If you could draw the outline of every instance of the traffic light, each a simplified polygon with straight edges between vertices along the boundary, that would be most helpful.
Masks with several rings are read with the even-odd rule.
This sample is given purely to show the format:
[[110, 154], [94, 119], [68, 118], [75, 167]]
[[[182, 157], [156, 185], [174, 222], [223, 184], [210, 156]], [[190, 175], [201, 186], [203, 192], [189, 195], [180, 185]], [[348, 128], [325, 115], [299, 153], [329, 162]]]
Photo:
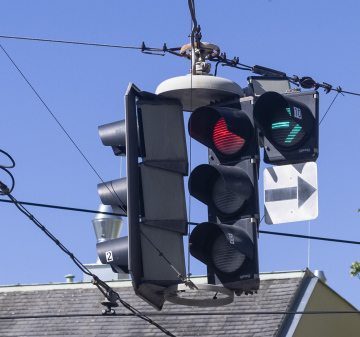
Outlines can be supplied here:
[[259, 152], [257, 132], [253, 120], [253, 97], [247, 97], [217, 105], [204, 106], [195, 110], [190, 117], [188, 126], [190, 136], [209, 148], [209, 164], [204, 164], [197, 167], [191, 172], [189, 179], [189, 190], [190, 194], [208, 206], [208, 222], [201, 223], [195, 227], [190, 236], [190, 253], [208, 266], [208, 282], [214, 284], [220, 282], [226, 287], [239, 293], [243, 292], [248, 293], [258, 290], [259, 286], [259, 273], [257, 247], [257, 239], [259, 215], [258, 190], [258, 178]]
[[124, 273], [129, 274], [128, 263], [128, 237], [127, 236], [100, 242], [97, 243], [97, 250], [99, 258], [102, 264], [110, 264], [111, 268], [113, 269], [114, 273]]
[[[125, 96], [125, 121], [112, 123], [98, 128], [104, 145], [111, 146], [116, 155], [126, 155], [127, 169], [127, 177], [98, 185], [99, 196], [104, 204], [110, 204], [115, 212], [128, 217], [128, 246], [123, 238], [108, 241], [97, 245], [98, 252], [103, 261], [112, 265], [113, 269], [119, 268], [124, 269], [124, 261], [128, 261], [127, 266], [131, 276], [135, 293], [160, 311], [164, 302], [164, 290], [169, 286], [181, 283], [185, 274], [185, 263], [183, 237], [187, 232], [187, 218], [183, 177], [188, 174], [188, 163], [182, 104], [178, 101], [141, 91], [131, 83]], [[106, 260], [109, 255], [113, 261]]]
[[243, 292], [247, 294], [259, 289], [259, 274], [257, 244], [257, 231], [258, 221], [254, 218], [243, 218], [232, 224], [223, 224], [207, 222], [197, 225], [192, 232], [190, 238], [191, 245], [190, 252], [193, 256], [208, 266], [208, 283], [217, 284], [214, 273], [220, 282], [227, 288], [233, 290], [239, 294]]
[[257, 100], [254, 107], [254, 121], [260, 132], [260, 138], [262, 139], [264, 148], [264, 161], [269, 164], [280, 165], [316, 161], [319, 154], [319, 95], [317, 91], [281, 93], [269, 91], [262, 94]]

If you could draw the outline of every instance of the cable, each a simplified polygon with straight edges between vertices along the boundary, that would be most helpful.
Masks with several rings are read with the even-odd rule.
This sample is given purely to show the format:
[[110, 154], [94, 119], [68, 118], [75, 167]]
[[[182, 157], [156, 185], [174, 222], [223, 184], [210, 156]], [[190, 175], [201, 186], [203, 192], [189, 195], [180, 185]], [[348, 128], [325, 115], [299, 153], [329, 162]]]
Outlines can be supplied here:
[[[259, 233], [265, 234], [269, 234], [281, 236], [295, 237], [300, 238], [318, 240], [333, 242], [353, 244], [358, 244], [360, 245], [359, 241], [344, 240], [328, 238], [311, 236], [302, 235], [285, 233], [268, 231], [264, 231], [260, 230]], [[98, 214], [105, 214], [119, 216], [119, 214], [115, 213], [105, 212], [101, 212], [93, 210], [82, 209], [51, 205], [33, 203], [20, 201], [16, 201], [20, 204], [34, 206], [66, 210], [74, 211], [91, 213]], [[13, 203], [15, 202], [11, 200], [0, 199], [0, 202]], [[188, 225], [197, 225], [200, 223], [190, 222], [189, 220]]]
[[[165, 316], [163, 317], [172, 316], [231, 316], [254, 315], [321, 315], [356, 314], [360, 314], [360, 311], [232, 311], [220, 312], [213, 311], [209, 312], [174, 312], [160, 313], [156, 312], [146, 313], [146, 315], [159, 316]], [[138, 317], [141, 315], [134, 313], [129, 314], [123, 313], [116, 313], [111, 315], [93, 314], [57, 314], [26, 316], [28, 315], [12, 316], [0, 316], [0, 320], [33, 319], [60, 318], [87, 317], [104, 317], [108, 318], [123, 317]]]
[[188, 0], [188, 4], [192, 20], [194, 24], [194, 27], [197, 27], [197, 23], [195, 11], [195, 4], [194, 0]]
[[0, 168], [5, 168], [7, 169], [15, 167], [15, 162], [11, 156], [6, 152], [0, 149], [0, 152], [5, 154], [10, 160], [12, 163], [12, 165], [11, 166], [7, 165], [0, 165]]
[[[34, 203], [21, 201], [17, 201], [21, 204], [25, 205], [41, 207], [57, 209], [73, 211], [89, 213], [100, 214], [112, 215], [117, 216], [121, 216], [121, 214], [114, 213], [110, 212], [103, 212], [92, 210], [76, 208], [67, 207], [63, 206], [50, 205], [44, 204]], [[0, 202], [12, 203], [14, 202], [10, 200], [0, 199]]]
[[330, 105], [326, 112], [319, 123], [319, 126], [323, 120], [330, 109], [334, 102], [338, 96], [340, 92], [338, 92], [333, 100]]
[[360, 314], [360, 311], [356, 310], [357, 311], [247, 311], [235, 312], [231, 311], [223, 312], [219, 312], [213, 311], [208, 313], [200, 312], [202, 313], [186, 312], [180, 312], [158, 313], [151, 313], [151, 315], [156, 316], [220, 316], [224, 315], [228, 316], [251, 315], [289, 315], [306, 314], [310, 315], [329, 314]]
[[[10, 56], [6, 51], [0, 43], [1, 48], [15, 67], [27, 83], [39, 99], [61, 128], [85, 160], [104, 185], [105, 185], [111, 194], [113, 195], [113, 194], [110, 189], [93, 166], [92, 166], [90, 162], [71, 137], [49, 108], [25, 76], [18, 67]], [[121, 205], [122, 203], [118, 196], [116, 196], [117, 198], [120, 202], [119, 206], [125, 213], [126, 215], [126, 209]]]
[[304, 235], [293, 234], [276, 232], [266, 231], [264, 231], [260, 230], [259, 233], [266, 234], [270, 234], [275, 235], [292, 237], [317, 240], [332, 242], [343, 243], [360, 245], [360, 243], [359, 241], [355, 241], [345, 240], [335, 239], [319, 237]]
[[[164, 44], [163, 48], [146, 47], [144, 41], [141, 47], [127, 46], [107, 44], [94, 43], [70, 41], [63, 40], [47, 39], [24, 37], [0, 35], [0, 38], [47, 42], [92, 46], [106, 47], [128, 49], [132, 49], [141, 50], [143, 53], [163, 56], [165, 54], [151, 53], [147, 53], [144, 51], [157, 51], [168, 52], [175, 55], [183, 57], [185, 56], [174, 51], [182, 49], [180, 48], [167, 48], [166, 43]], [[295, 85], [298, 81], [302, 87], [308, 89], [314, 87], [316, 91], [320, 87], [324, 88], [326, 92], [335, 91], [353, 95], [360, 96], [360, 93], [357, 93], [343, 90], [340, 86], [338, 88], [334, 88], [329, 84], [325, 82], [322, 84], [317, 83], [310, 77], [302, 77], [300, 80], [298, 76], [294, 75], [294, 78], [287, 78]], [[236, 57], [232, 60], [226, 58], [226, 54], [224, 53], [219, 56], [208, 60], [217, 62], [215, 69], [215, 77], [216, 75], [218, 63], [225, 63], [221, 66], [229, 66], [238, 69], [251, 71], [257, 73], [258, 69], [257, 66], [253, 66], [253, 67], [239, 63], [239, 58]], [[199, 31], [199, 27], [197, 27], [197, 22], [195, 12], [195, 5], [194, 0], [188, 0], [188, 3], [191, 16], [194, 23], [194, 33]], [[200, 39], [201, 35], [197, 34], [196, 38]]]
[[[8, 193], [9, 192], [11, 193], [14, 188], [15, 184], [15, 180], [13, 176], [9, 170], [3, 167], [0, 167], [0, 169], [4, 171], [10, 176], [12, 183], [12, 185], [10, 189], [8, 189]], [[0, 188], [2, 189], [3, 185], [4, 186], [7, 188], [6, 184], [5, 186], [1, 181], [0, 184]], [[0, 190], [0, 195], [5, 195], [5, 193]]]
[[104, 282], [98, 278], [95, 274], [91, 273], [89, 269], [85, 266], [50, 232], [22, 205], [11, 195], [7, 186], [0, 181], [0, 188], [4, 194], [6, 194], [13, 202], [18, 209], [24, 214], [52, 240], [62, 251], [68, 255], [79, 269], [85, 274], [93, 277], [92, 283], [98, 287], [98, 288], [110, 302], [116, 297], [123, 306], [135, 314], [140, 318], [155, 326], [164, 333], [169, 336], [175, 336], [145, 315], [141, 314], [138, 310], [134, 308], [128, 303], [121, 299], [119, 294], [114, 291]]
[[[11, 177], [13, 182], [12, 188], [10, 191], [7, 186], [0, 181], [0, 195], [6, 194], [11, 200], [10, 202], [14, 203], [17, 208], [26, 215], [41, 229], [56, 243], [58, 244], [61, 249], [71, 257], [73, 258], [74, 262], [82, 271], [88, 275], [95, 277], [95, 275], [92, 275], [88, 269], [77, 260], [74, 261], [73, 254], [68, 251], [55, 237], [53, 237], [51, 233], [47, 231], [47, 229], [43, 226], [24, 208], [20, 202], [19, 202], [10, 194], [15, 184], [14, 179], [11, 173], [7, 169], [0, 167], [0, 168], [6, 171]], [[150, 243], [158, 252], [160, 256], [164, 258], [169, 265], [177, 274], [178, 278], [182, 280], [182, 282], [186, 282], [186, 279], [182, 275], [175, 267], [166, 257], [147, 236], [141, 231], [141, 233]], [[8, 157], [12, 160], [14, 167], [15, 163], [10, 155], [6, 153]], [[111, 183], [111, 186], [115, 195], [117, 195], [116, 192]], [[53, 206], [51, 208], [60, 208], [64, 209], [63, 207]], [[103, 282], [97, 278], [96, 279], [97, 282]], [[87, 212], [93, 212], [88, 210], [81, 210]], [[50, 206], [41, 205], [45, 207], [49, 207]], [[106, 212], [106, 214], [112, 214], [107, 212]], [[102, 212], [95, 212], [98, 213], [104, 213]], [[105, 283], [101, 284], [105, 286]], [[119, 197], [117, 198], [121, 201]], [[70, 210], [75, 210], [74, 208]], [[119, 299], [121, 301], [120, 296]]]
[[[259, 230], [259, 233], [265, 234], [269, 234], [281, 236], [285, 236], [299, 238], [309, 239], [325, 241], [341, 243], [354, 244], [360, 245], [360, 242], [358, 241], [343, 240], [337, 239], [328, 238], [311, 236], [294, 234], [285, 233], [268, 231]], [[190, 222], [188, 223], [191, 225], [198, 225], [198, 223]]]
[[[132, 49], [141, 50], [142, 53], [153, 55], [157, 55], [164, 56], [165, 51], [178, 56], [183, 56], [176, 52], [182, 48], [167, 48], [166, 43], [164, 44], [163, 48], [146, 47], [145, 43], [143, 41], [141, 47], [127, 46], [107, 44], [94, 43], [82, 42], [70, 41], [60, 40], [48, 39], [32, 38], [26, 37], [10, 36], [0, 35], [0, 38], [16, 39], [33, 41], [48, 42], [68, 44], [82, 45], [86, 46], [109, 47], [113, 48]], [[159, 51], [164, 53], [154, 53]]]
[[2, 190], [4, 187], [7, 193], [11, 193], [14, 188], [15, 184], [15, 180], [13, 176], [9, 170], [8, 169], [15, 167], [15, 162], [11, 156], [6, 152], [0, 149], [0, 152], [5, 154], [10, 160], [12, 163], [12, 165], [11, 166], [7, 165], [0, 165], [0, 169], [4, 171], [10, 176], [12, 183], [12, 185], [10, 189], [8, 189], [6, 185], [4, 185], [0, 180], [0, 195], [5, 195], [5, 191], [4, 193]]
[[[143, 45], [142, 47], [127, 46], [118, 45], [106, 44], [92, 43], [84, 42], [68, 41], [62, 40], [46, 39], [34, 38], [26, 37], [10, 36], [0, 35], [0, 38], [14, 39], [25, 40], [33, 41], [48, 42], [59, 43], [68, 44], [83, 45], [88, 46], [109, 47], [114, 48], [129, 49], [133, 49], [142, 50], [144, 49]], [[145, 50], [156, 51], [163, 51], [163, 49], [157, 48], [153, 48], [145, 47]]]

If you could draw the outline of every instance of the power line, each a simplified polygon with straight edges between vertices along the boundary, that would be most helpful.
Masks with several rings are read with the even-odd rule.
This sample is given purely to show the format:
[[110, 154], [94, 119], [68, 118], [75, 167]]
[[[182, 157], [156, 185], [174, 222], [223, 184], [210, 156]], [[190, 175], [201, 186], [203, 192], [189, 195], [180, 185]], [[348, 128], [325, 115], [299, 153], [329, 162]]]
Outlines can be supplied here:
[[2, 46], [1, 44], [0, 46], [9, 59], [18, 71], [23, 78], [27, 83], [38, 98], [42, 103], [47, 110], [52, 116], [60, 127], [70, 140], [76, 148], [92, 169], [100, 179], [103, 182], [102, 178], [100, 176], [80, 149], [62, 125], [43, 100], [38, 93], [18, 67], [10, 56]]
[[[266, 234], [274, 235], [291, 237], [309, 239], [325, 241], [341, 243], [354, 244], [360, 245], [359, 241], [346, 240], [336, 239], [321, 237], [312, 236], [296, 234], [285, 233], [259, 230], [259, 233]], [[51, 208], [65, 210], [82, 212], [98, 214], [105, 214], [118, 216], [120, 215], [116, 213], [106, 212], [101, 212], [93, 210], [84, 209], [67, 207], [35, 203], [28, 202], [18, 201], [19, 204], [41, 207]], [[0, 202], [12, 203], [14, 202], [10, 200], [0, 199]], [[188, 222], [189, 225], [198, 225], [198, 223], [192, 222]]]
[[309, 239], [326, 241], [333, 242], [341, 243], [354, 244], [360, 245], [360, 242], [356, 241], [345, 240], [335, 239], [320, 237], [311, 236], [294, 234], [285, 233], [277, 232], [265, 231], [259, 230], [259, 233], [266, 234], [270, 234], [275, 235], [292, 237], [299, 238]]
[[[214, 311], [208, 312], [171, 312], [163, 313], [154, 312], [144, 313], [148, 316], [161, 316], [165, 317], [170, 316], [231, 316], [264, 315], [327, 315], [350, 314], [360, 314], [360, 311], [230, 311], [218, 312]], [[36, 315], [30, 316], [26, 315], [12, 316], [0, 316], [0, 320], [25, 319], [35, 319], [58, 318], [90, 317], [104, 317], [108, 318], [125, 317], [139, 317], [141, 314], [131, 313], [116, 313], [108, 315], [98, 314], [83, 314], [62, 314]]]
[[[7, 186], [0, 181], [0, 190], [10, 198], [18, 209], [25, 215], [39, 228], [65, 253], [69, 256], [76, 265], [83, 273], [93, 277], [92, 283], [97, 286], [97, 287], [101, 292], [112, 304], [118, 300], [124, 307], [130, 311], [136, 316], [144, 320], [153, 325], [166, 334], [166, 335], [175, 337], [174, 335], [157, 323], [152, 320], [148, 317], [133, 307], [128, 303], [121, 299], [120, 295], [114, 291], [105, 282], [101, 280], [76, 258], [73, 253], [72, 253], [43, 225], [21, 204], [12, 196]], [[109, 311], [111, 311], [108, 307]]]
[[[298, 238], [318, 240], [325, 241], [341, 243], [354, 244], [360, 245], [360, 241], [345, 240], [339, 239], [335, 239], [323, 237], [310, 236], [306, 235], [294, 234], [278, 232], [267, 231], [259, 230], [259, 233], [264, 234], [283, 236]], [[28, 202], [18, 201], [19, 204], [41, 207], [51, 208], [65, 210], [82, 212], [98, 214], [105, 214], [118, 216], [120, 215], [116, 213], [106, 212], [101, 212], [93, 210], [84, 209], [67, 207], [35, 203]], [[0, 202], [12, 203], [14, 202], [10, 200], [0, 199]], [[192, 222], [188, 222], [189, 225], [198, 225], [199, 223]]]
[[195, 11], [195, 4], [194, 0], [188, 0], [188, 4], [190, 12], [191, 17], [194, 24], [194, 28], [195, 27], [199, 26], [197, 25], [197, 21]]
[[291, 237], [298, 238], [308, 239], [319, 240], [324, 241], [341, 243], [354, 244], [360, 245], [360, 243], [359, 241], [355, 241], [336, 239], [329, 238], [310, 236], [306, 235], [292, 234], [287, 233], [275, 232], [259, 230], [259, 233], [265, 234], [269, 234], [274, 235]]
[[[142, 47], [126, 46], [118, 45], [106, 44], [94, 43], [82, 42], [70, 41], [60, 40], [50, 39], [32, 38], [28, 37], [10, 36], [0, 35], [0, 38], [14, 39], [23, 40], [35, 41], [44, 42], [49, 42], [67, 44], [71, 44], [88, 46], [107, 47], [113, 48], [130, 49], [136, 49], [141, 50], [144, 48]], [[156, 48], [145, 48], [148, 50], [158, 51], [162, 51], [162, 49]]]
[[321, 124], [328, 112], [336, 99], [340, 92], [337, 92], [336, 96], [335, 97], [331, 103], [328, 109], [327, 110], [319, 123], [319, 125]]
[[[140, 50], [144, 53], [148, 54], [165, 56], [163, 53], [168, 52], [175, 55], [183, 57], [185, 56], [175, 52], [182, 48], [167, 48], [166, 42], [162, 48], [146, 47], [145, 43], [143, 42], [141, 47], [109, 44], [94, 43], [62, 40], [34, 38], [14, 36], [0, 35], [0, 38], [23, 40], [45, 42], [80, 45], [89, 46], [105, 47], [125, 49], [129, 49]], [[357, 93], [343, 90], [340, 86], [337, 88], [333, 88], [330, 84], [323, 82], [323, 84], [317, 83], [310, 77], [304, 77], [300, 79], [297, 75], [289, 79], [294, 82], [299, 82], [302, 87], [306, 89], [309, 89], [313, 87], [317, 90], [320, 87], [325, 89], [326, 93], [332, 91], [336, 91], [339, 93], [344, 93], [352, 95], [360, 96], [360, 93]], [[232, 60], [227, 59], [225, 53], [222, 56], [209, 60], [217, 62], [216, 69], [219, 62], [225, 66], [229, 66], [241, 70], [249, 70], [256, 73], [255, 69], [257, 66], [253, 67], [239, 63], [239, 59], [235, 58]], [[195, 13], [195, 4], [193, 0], [188, 0], [189, 7], [191, 16], [194, 23], [194, 33], [201, 27], [197, 27], [197, 23]], [[151, 52], [163, 52], [162, 54]], [[244, 67], [239, 67], [240, 65]], [[215, 75], [216, 77], [216, 70]]]
[[[108, 215], [121, 216], [121, 214], [114, 213], [110, 212], [103, 212], [92, 210], [77, 208], [68, 207], [62, 206], [50, 205], [46, 204], [34, 203], [29, 202], [17, 201], [21, 204], [25, 205], [41, 207], [57, 209], [73, 211], [89, 213], [98, 214], [104, 214]], [[0, 199], [0, 202], [12, 203], [14, 202], [10, 200]]]
[[[299, 238], [309, 239], [326, 241], [333, 242], [344, 243], [351, 244], [355, 244], [360, 245], [360, 242], [358, 241], [343, 240], [337, 239], [328, 238], [311, 236], [295, 234], [284, 233], [278, 232], [267, 231], [259, 230], [259, 233], [266, 234], [270, 234], [275, 235], [292, 237]], [[190, 222], [188, 223], [191, 225], [198, 225], [198, 223]]]
[[[106, 187], [113, 196], [114, 196], [114, 194], [107, 185], [96, 170], [92, 165], [85, 155], [80, 149], [75, 142], [56, 117], [40, 96], [38, 93], [25, 76], [10, 56], [6, 51], [0, 43], [1, 50], [2, 49], [6, 55], [24, 79], [42, 103], [47, 110], [55, 120], [60, 127], [78, 151], [88, 164], [93, 171], [98, 177], [101, 181]], [[126, 215], [126, 211], [122, 205], [122, 203], [119, 197], [118, 197], [115, 192], [115, 198], [119, 199], [119, 206], [125, 213]]]

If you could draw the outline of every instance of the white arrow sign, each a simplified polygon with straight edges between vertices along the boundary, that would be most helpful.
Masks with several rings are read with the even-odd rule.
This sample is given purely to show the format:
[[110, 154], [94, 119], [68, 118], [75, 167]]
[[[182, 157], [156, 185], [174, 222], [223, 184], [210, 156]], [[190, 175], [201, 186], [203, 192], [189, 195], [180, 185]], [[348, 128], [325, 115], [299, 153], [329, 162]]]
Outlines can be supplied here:
[[268, 168], [264, 170], [264, 192], [265, 222], [268, 224], [275, 224], [289, 222], [301, 221], [315, 219], [318, 215], [318, 201], [317, 178], [317, 166], [315, 162], [304, 163], [292, 165], [287, 165]]

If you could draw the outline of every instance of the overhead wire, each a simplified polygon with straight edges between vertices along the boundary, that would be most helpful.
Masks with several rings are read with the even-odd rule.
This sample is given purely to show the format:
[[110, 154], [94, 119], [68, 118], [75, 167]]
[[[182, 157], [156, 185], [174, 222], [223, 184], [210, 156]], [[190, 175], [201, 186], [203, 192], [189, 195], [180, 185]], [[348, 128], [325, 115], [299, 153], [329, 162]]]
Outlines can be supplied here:
[[[143, 50], [144, 46], [140, 47], [136, 47], [104, 44], [92, 43], [69, 41], [59, 40], [43, 39], [20, 37], [8, 36], [0, 35], [0, 38], [8, 38], [26, 40], [49, 42], [63, 43], [72, 44], [93, 46], [118, 48], [135, 49]], [[2, 49], [31, 88], [37, 96], [65, 133], [92, 169], [97, 175], [104, 184], [104, 182], [100, 176], [82, 152], [51, 111], [24, 75], [20, 70], [12, 59], [2, 46], [1, 44], [0, 46]], [[314, 237], [290, 234], [283, 233], [279, 233], [263, 231], [259, 231], [260, 233], [269, 234], [289, 236], [295, 237], [329, 241], [346, 243], [359, 244], [358, 242], [352, 241], [331, 239]], [[194, 23], [194, 27], [198, 26], [197, 25], [195, 10], [195, 4], [193, 0], [188, 0], [189, 7], [191, 16]], [[334, 90], [338, 92], [325, 114], [321, 120], [319, 124], [322, 122], [335, 100], [340, 92], [360, 96], [360, 94], [355, 93], [341, 90], [337, 89], [330, 88], [329, 90]], [[59, 207], [60, 206], [55, 206], [52, 208], [57, 208], [64, 209], [81, 211], [85, 212], [96, 213], [96, 211], [75, 209]], [[155, 48], [147, 48], [146, 50], [156, 51], [160, 51], [165, 49]], [[51, 207], [48, 205], [41, 205], [44, 207]]]
[[[145, 48], [143, 47], [128, 46], [118, 45], [108, 44], [92, 43], [86, 42], [68, 41], [62, 40], [48, 39], [34, 38], [26, 37], [12, 36], [0, 35], [0, 38], [2, 38], [24, 40], [43, 42], [50, 42], [54, 43], [71, 44], [89, 46], [106, 47], [115, 48], [128, 49], [132, 49], [141, 50]], [[161, 51], [164, 49], [156, 48], [150, 48], [146, 47], [146, 50], [155, 51]]]
[[[32, 221], [51, 239], [58, 245], [60, 249], [70, 257], [80, 270], [94, 278], [93, 283], [102, 291], [104, 295], [108, 297], [115, 294], [117, 300], [126, 308], [131, 311], [133, 315], [142, 319], [153, 325], [169, 336], [175, 336], [160, 325], [149, 318], [149, 314], [145, 314], [140, 312], [125, 301], [121, 299], [120, 295], [114, 291], [104, 282], [100, 280], [97, 276], [93, 274], [57, 239], [23, 206], [12, 196], [6, 186], [0, 182], [0, 187], [3, 193], [5, 193], [14, 203], [16, 207]], [[242, 312], [218, 313], [215, 315], [271, 315], [279, 314], [283, 315], [307, 314], [347, 314], [360, 313], [359, 311], [325, 311], [303, 312], [290, 312], [276, 311], [272, 312], [266, 311], [255, 311], [253, 312]], [[18, 316], [0, 317], [0, 320], [7, 319], [47, 318], [70, 317], [76, 317], [103, 316], [101, 315], [82, 314], [80, 315], [48, 315], [26, 316]], [[191, 316], [213, 316], [215, 313], [186, 313], [182, 312], [180, 313], [171, 313], [161, 314], [164, 316], [174, 315]], [[106, 317], [123, 316], [131, 316], [131, 314], [116, 314], [114, 313]], [[97, 283], [99, 283], [107, 289], [107, 293], [101, 290]]]
[[122, 300], [119, 294], [113, 290], [107, 284], [94, 274], [79, 260], [43, 225], [19, 202], [10, 193], [8, 188], [5, 184], [0, 181], [0, 187], [1, 191], [9, 197], [13, 202], [18, 209], [25, 215], [39, 228], [66, 254], [67, 254], [79, 269], [85, 274], [93, 277], [92, 283], [98, 287], [98, 288], [109, 301], [112, 301], [114, 296], [126, 309], [130, 310], [133, 314], [142, 319], [155, 326], [167, 335], [175, 337], [174, 335], [157, 323], [152, 320], [148, 317], [133, 307], [128, 303], [126, 301]]
[[[110, 44], [106, 44], [85, 42], [71, 41], [51, 39], [46, 39], [16, 36], [0, 35], [0, 38], [10, 39], [27, 40], [32, 41], [47, 42], [91, 46], [106, 47], [126, 49], [132, 49], [144, 51], [157, 51], [168, 52], [175, 55], [183, 57], [185, 56], [174, 51], [179, 50], [181, 48], [167, 48], [166, 43], [162, 48], [146, 47], [143, 41], [141, 47]], [[254, 67], [239, 63], [239, 58], [235, 58], [231, 60], [226, 58], [226, 54], [225, 53], [215, 58], [208, 60], [212, 61], [217, 62], [216, 67], [220, 62], [224, 66], [229, 66], [238, 69], [242, 70], [246, 70], [254, 72]], [[347, 94], [353, 95], [360, 96], [360, 93], [352, 92], [343, 90], [342, 87], [334, 88], [330, 85], [326, 83], [320, 84], [313, 81], [314, 85], [315, 83], [318, 89], [320, 87], [324, 88], [327, 93], [331, 91], [335, 91], [340, 92]], [[195, 5], [194, 0], [188, 0], [189, 8], [193, 20], [194, 18], [197, 26], [195, 11]], [[298, 76], [294, 76], [294, 78], [289, 78], [293, 83], [299, 80]], [[150, 53], [146, 53], [149, 54], [162, 55], [164, 54]]]
[[[10, 160], [12, 164], [10, 165], [1, 165], [0, 163], [0, 169], [4, 171], [10, 176], [12, 183], [12, 185], [10, 189], [9, 190], [10, 194], [14, 188], [15, 184], [15, 180], [13, 176], [9, 170], [8, 169], [15, 167], [15, 162], [11, 156], [6, 152], [0, 149], [0, 152], [6, 155]], [[4, 194], [0, 189], [0, 195], [4, 195]]]
[[[48, 42], [83, 45], [88, 46], [110, 47], [115, 48], [133, 49], [144, 50], [144, 46], [140, 47], [136, 47], [104, 44], [80, 42], [59, 40], [43, 39], [19, 37], [0, 35], [1, 38], [8, 38], [26, 40]], [[9, 55], [0, 44], [1, 48], [37, 96], [65, 133], [76, 148], [103, 183], [105, 183], [100, 176], [80, 149], [42, 99]], [[49, 232], [33, 217], [23, 206], [19, 207], [19, 203], [15, 198], [11, 197], [11, 201], [15, 204], [18, 209], [26, 215], [51, 238], [52, 238], [63, 251], [73, 258], [76, 265], [81, 269], [82, 264], [63, 246], [55, 238], [50, 235], [53, 235]], [[279, 235], [314, 239], [337, 242], [360, 244], [359, 242], [342, 240], [321, 238], [291, 234], [260, 231], [260, 233]], [[194, 0], [188, 0], [189, 7], [191, 16], [194, 23], [194, 28], [198, 27], [195, 12], [195, 5]], [[66, 208], [58, 206], [41, 205], [41, 206], [86, 212], [94, 213], [115, 214], [115, 213], [98, 212], [89, 210], [83, 210], [72, 208]], [[250, 313], [239, 313], [241, 314], [284, 314], [284, 312], [275, 313], [270, 312], [258, 313], [260, 312]], [[335, 100], [340, 92], [338, 90], [337, 94], [319, 124], [322, 122]], [[156, 51], [164, 50], [159, 48], [147, 48], [147, 50]], [[355, 95], [360, 95], [355, 93], [343, 91], [342, 92]], [[134, 313], [133, 316], [141, 316], [138, 314]], [[87, 273], [86, 266], [83, 272]], [[31, 206], [36, 204], [27, 203]], [[333, 313], [331, 312], [320, 312], [323, 313]], [[297, 314], [288, 312], [287, 314]], [[350, 312], [354, 314], [359, 312]], [[337, 89], [329, 89], [333, 91]], [[306, 314], [310, 312], [302, 312]], [[219, 315], [223, 315], [223, 313], [219, 313]], [[5, 167], [0, 167], [0, 168], [5, 169]], [[336, 313], [343, 313], [341, 312], [333, 312]], [[28, 318], [35, 318], [32, 316]], [[1, 316], [0, 319], [4, 319]]]
[[337, 92], [336, 96], [335, 97], [331, 103], [328, 109], [327, 110], [319, 123], [319, 125], [321, 124], [327, 114], [334, 102], [338, 96], [340, 92]]
[[[39, 207], [50, 208], [64, 210], [81, 212], [97, 214], [112, 215], [117, 216], [121, 216], [122, 214], [115, 213], [111, 212], [104, 212], [93, 210], [77, 208], [61, 206], [52, 205], [37, 203], [18, 201], [20, 203], [24, 205], [34, 206]], [[10, 203], [14, 202], [10, 200], [0, 199], [0, 202]]]
[[[0, 46], [3, 51], [15, 67], [26, 82], [30, 87], [35, 94], [42, 103], [46, 109], [51, 115], [75, 147], [93, 171], [101, 181], [107, 188], [112, 195], [114, 195], [111, 191], [107, 184], [104, 181], [100, 175], [87, 158], [63, 126], [38, 93], [23, 73], [19, 68], [11, 57], [3, 47], [0, 43]], [[115, 194], [117, 198], [119, 201], [119, 206], [126, 214], [126, 210], [123, 206], [120, 198]]]
[[295, 234], [276, 232], [259, 230], [259, 233], [266, 234], [276, 235], [283, 236], [291, 237], [308, 239], [319, 240], [324, 241], [341, 243], [352, 244], [360, 245], [360, 242], [358, 241], [344, 240], [340, 239], [336, 239], [320, 237], [305, 235]]
[[[259, 233], [266, 234], [291, 237], [309, 239], [327, 241], [332, 242], [352, 244], [356, 244], [360, 245], [360, 241], [346, 240], [312, 236], [296, 234], [285, 233], [269, 231], [264, 231], [260, 230]], [[120, 214], [108, 212], [103, 212], [92, 210], [83, 209], [75, 208], [60, 206], [50, 205], [34, 203], [21, 201], [16, 201], [20, 204], [41, 207], [52, 208], [56, 209], [74, 211], [90, 213], [99, 214], [103, 214], [119, 216]], [[13, 201], [11, 200], [0, 199], [0, 202], [13, 203]], [[195, 226], [200, 223], [190, 222], [189, 220], [188, 224]]]
[[[70, 140], [85, 160], [101, 181], [106, 187], [111, 194], [116, 198], [114, 199], [118, 201], [117, 205], [123, 210], [126, 215], [127, 213], [125, 207], [120, 197], [118, 196], [116, 191], [113, 186], [112, 182], [110, 182], [111, 188], [107, 185], [93, 166], [68, 133], [43, 100], [25, 76], [18, 67], [10, 56], [2, 46], [1, 44], [0, 46], [4, 52], [27, 83], [46, 108]], [[170, 267], [174, 268], [173, 266], [163, 254], [161, 255], [165, 260], [165, 261], [169, 263]], [[13, 180], [13, 184], [11, 192], [14, 186], [14, 179], [11, 173], [7, 172]], [[7, 171], [4, 167], [3, 170]], [[146, 238], [150, 241], [151, 243], [150, 239]], [[155, 247], [153, 243], [151, 244]]]
[[[281, 236], [285, 236], [298, 238], [309, 239], [325, 241], [350, 244], [355, 244], [360, 245], [360, 241], [354, 241], [348, 240], [336, 239], [320, 237], [304, 235], [296, 234], [285, 233], [268, 231], [259, 230], [258, 232], [264, 234], [268, 234]], [[189, 223], [189, 224], [194, 225], [198, 225], [198, 223], [190, 222]]]
[[[115, 191], [112, 192], [93, 166], [91, 164], [84, 154], [77, 145], [41, 97], [10, 56], [1, 44], [1, 48], [18, 71], [36, 95], [61, 128], [88, 164], [95, 173], [108, 189], [113, 195]], [[1, 38], [12, 38], [26, 40], [30, 40], [50, 42], [69, 43], [73, 44], [88, 45], [107, 47], [113, 47], [135, 49], [140, 49], [142, 48], [135, 47], [112, 45], [90, 43], [58, 40], [43, 39], [19, 37], [0, 35]], [[39, 206], [86, 212], [93, 213], [99, 213], [95, 211], [48, 205], [21, 202], [24, 204]], [[339, 93], [345, 93], [357, 95], [360, 95], [352, 92], [344, 91], [340, 88], [336, 89], [325, 87], [329, 90], [327, 91], [334, 90], [338, 92], [324, 115], [319, 124], [323, 121], [329, 110], [333, 104]], [[195, 26], [196, 21], [194, 3], [192, 0], [188, 0], [191, 16]], [[11, 173], [7, 171], [6, 167], [2, 166], [0, 168], [6, 171], [11, 177], [13, 184], [11, 192], [14, 186], [14, 179]], [[273, 232], [259, 231], [267, 234], [271, 233], [275, 235], [294, 236], [286, 233], [276, 234]], [[327, 241], [355, 243], [350, 241], [330, 239]], [[119, 206], [126, 212], [121, 202], [121, 200], [115, 193], [116, 197], [120, 201]], [[317, 239], [316, 237], [302, 236], [297, 236], [297, 237]], [[104, 214], [119, 215], [114, 213], [99, 212]], [[152, 50], [160, 50], [155, 48], [149, 48]], [[251, 67], [241, 64], [242, 66]], [[325, 240], [324, 238], [320, 239], [318, 240]]]
[[[177, 312], [170, 312], [162, 313], [156, 312], [142, 313], [148, 316], [157, 316], [161, 317], [176, 316], [228, 316], [271, 315], [327, 315], [350, 314], [360, 314], [360, 311], [356, 310], [352, 311], [348, 310], [338, 311], [292, 311], [223, 311], [218, 312], [214, 310], [210, 312], [183, 312], [185, 311]], [[120, 317], [138, 317], [141, 315], [134, 313], [116, 313], [109, 315], [79, 313], [81, 314], [58, 314], [36, 315], [31, 316], [29, 315], [22, 315], [0, 316], [0, 320], [35, 319], [58, 318], [97, 317], [115, 318]]]

